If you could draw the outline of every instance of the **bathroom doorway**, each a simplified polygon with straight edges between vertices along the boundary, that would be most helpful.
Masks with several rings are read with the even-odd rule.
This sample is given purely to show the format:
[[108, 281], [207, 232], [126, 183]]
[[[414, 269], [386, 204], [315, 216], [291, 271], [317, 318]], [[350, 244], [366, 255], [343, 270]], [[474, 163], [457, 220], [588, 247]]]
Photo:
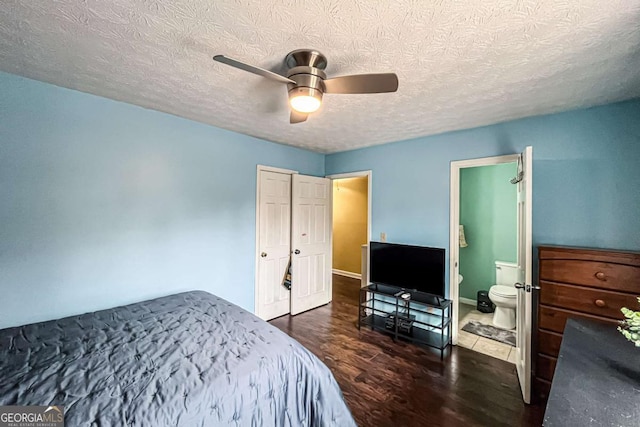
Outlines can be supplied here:
[[[473, 160], [459, 166], [457, 216], [458, 231], [456, 244], [458, 277], [450, 282], [455, 286], [454, 311], [453, 327], [457, 345], [515, 364], [517, 351], [516, 346], [517, 335], [515, 318], [516, 292], [514, 285], [518, 280], [518, 188], [516, 180], [519, 172], [518, 155]], [[500, 305], [497, 315], [495, 303]]]

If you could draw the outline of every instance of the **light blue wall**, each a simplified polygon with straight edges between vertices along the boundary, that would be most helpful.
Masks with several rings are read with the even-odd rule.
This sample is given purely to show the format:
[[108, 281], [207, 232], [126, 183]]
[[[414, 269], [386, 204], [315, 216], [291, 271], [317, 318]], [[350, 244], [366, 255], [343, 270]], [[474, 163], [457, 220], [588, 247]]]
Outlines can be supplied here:
[[449, 255], [449, 165], [451, 161], [522, 152], [526, 146], [533, 146], [533, 245], [550, 244], [640, 250], [640, 101], [636, 100], [596, 108], [530, 118], [474, 129], [454, 132], [326, 156], [325, 170], [329, 174], [372, 169], [372, 235], [374, 239], [385, 231], [389, 241], [444, 247]]
[[142, 108], [6, 74], [0, 72], [0, 328], [95, 310], [185, 290], [198, 289], [207, 290], [253, 311], [254, 302], [254, 268], [256, 164], [262, 164], [294, 169], [309, 175], [324, 175], [324, 156], [268, 142]]
[[257, 163], [295, 169], [311, 175], [373, 169], [372, 236], [386, 231], [389, 241], [448, 247], [449, 161], [520, 152], [526, 145], [534, 146], [534, 244], [547, 243], [640, 250], [640, 100], [586, 110], [539, 117], [326, 156], [271, 143], [168, 115], [6, 74], [0, 72], [0, 327], [80, 313], [189, 289], [206, 289], [251, 310], [254, 304], [255, 176]]

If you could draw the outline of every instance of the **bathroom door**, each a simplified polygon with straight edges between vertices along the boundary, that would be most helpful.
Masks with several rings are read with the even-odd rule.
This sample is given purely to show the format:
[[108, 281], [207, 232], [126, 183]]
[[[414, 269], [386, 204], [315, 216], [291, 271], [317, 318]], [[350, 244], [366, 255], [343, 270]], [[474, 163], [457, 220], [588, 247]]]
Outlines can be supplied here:
[[531, 370], [532, 356], [531, 352], [532, 332], [532, 201], [532, 147], [527, 147], [522, 154], [520, 165], [523, 176], [518, 184], [518, 262], [517, 305], [516, 313], [517, 333], [517, 340], [516, 367], [524, 402], [530, 404], [531, 392]]

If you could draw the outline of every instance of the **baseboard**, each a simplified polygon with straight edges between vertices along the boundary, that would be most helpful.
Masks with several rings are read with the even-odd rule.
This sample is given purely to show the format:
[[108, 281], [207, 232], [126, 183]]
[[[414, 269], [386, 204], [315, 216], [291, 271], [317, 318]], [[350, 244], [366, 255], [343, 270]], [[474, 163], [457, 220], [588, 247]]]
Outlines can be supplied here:
[[341, 275], [342, 276], [356, 279], [360, 280], [361, 278], [361, 274], [337, 269], [332, 269], [333, 274]]
[[477, 301], [475, 300], [470, 299], [462, 297], [459, 297], [459, 302], [465, 304], [475, 306], [473, 307], [477, 306]]

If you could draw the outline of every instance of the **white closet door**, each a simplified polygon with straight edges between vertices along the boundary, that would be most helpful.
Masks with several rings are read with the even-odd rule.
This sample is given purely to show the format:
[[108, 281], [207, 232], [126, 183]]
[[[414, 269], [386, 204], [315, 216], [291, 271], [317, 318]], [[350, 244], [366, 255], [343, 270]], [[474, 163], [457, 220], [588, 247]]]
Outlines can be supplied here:
[[331, 202], [331, 183], [330, 179], [299, 175], [292, 175], [292, 270], [291, 313], [294, 315], [331, 302], [332, 270], [331, 254], [332, 213]]
[[290, 255], [291, 205], [291, 175], [267, 171], [260, 171], [259, 206], [259, 242], [258, 247], [259, 255], [258, 268], [259, 272], [257, 288], [258, 296], [257, 301], [256, 314], [263, 319], [267, 320], [287, 314], [290, 310], [290, 293], [282, 284], [289, 260]]

